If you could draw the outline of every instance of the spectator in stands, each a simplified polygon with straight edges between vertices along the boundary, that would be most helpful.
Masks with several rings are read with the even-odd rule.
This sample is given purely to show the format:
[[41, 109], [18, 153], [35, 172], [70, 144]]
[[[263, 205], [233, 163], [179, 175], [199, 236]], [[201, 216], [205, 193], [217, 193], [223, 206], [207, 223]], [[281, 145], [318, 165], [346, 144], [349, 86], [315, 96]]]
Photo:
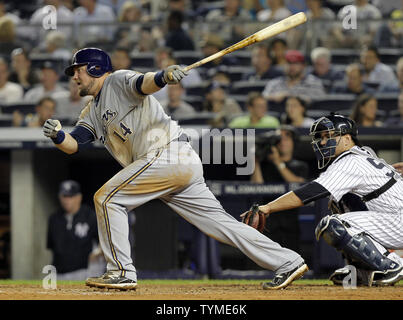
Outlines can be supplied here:
[[18, 111], [14, 111], [13, 116], [13, 126], [20, 127], [20, 126], [25, 127], [34, 127], [38, 128], [42, 127], [46, 120], [51, 118], [55, 115], [56, 105], [55, 100], [49, 97], [45, 97], [40, 99], [35, 108], [35, 114], [28, 114], [24, 116], [23, 112]]
[[56, 267], [58, 280], [85, 280], [88, 275], [89, 262], [102, 255], [101, 250], [98, 249], [98, 238], [96, 216], [94, 211], [89, 207], [82, 203], [82, 195], [80, 186], [76, 181], [70, 180], [66, 180], [61, 183], [59, 189], [59, 200], [61, 208], [50, 216], [48, 221], [47, 244], [47, 248], [52, 251], [53, 257], [52, 264]]
[[52, 97], [55, 101], [57, 106], [55, 114], [55, 118], [61, 119], [62, 124], [66, 124], [71, 125], [76, 123], [81, 112], [85, 105], [91, 100], [90, 96], [81, 97], [79, 94], [78, 84], [70, 78], [69, 85], [69, 91], [63, 91], [54, 93]]
[[335, 13], [330, 9], [323, 6], [323, 0], [307, 0], [306, 2], [308, 9], [306, 13], [307, 19], [312, 22], [314, 28], [309, 28], [308, 26], [304, 25], [302, 29], [305, 33], [301, 33], [301, 37], [305, 36], [304, 40], [308, 48], [311, 48], [315, 46], [315, 44], [321, 46], [326, 47], [330, 36], [333, 23], [336, 17]]
[[[224, 42], [220, 36], [216, 34], [210, 34], [212, 33], [204, 35], [202, 39], [200, 45], [201, 50], [204, 57], [207, 57], [216, 53], [220, 51], [225, 48]], [[215, 59], [203, 65], [203, 67], [209, 69], [216, 68], [223, 65], [227, 66], [231, 66], [238, 65], [239, 63], [238, 59], [233, 56], [229, 55], [225, 55], [225, 56]]]
[[360, 95], [364, 93], [374, 93], [375, 89], [372, 88], [366, 84], [363, 80], [363, 69], [361, 65], [357, 63], [353, 63], [348, 65], [345, 72], [345, 76], [346, 80], [342, 81], [337, 81], [332, 88], [330, 92], [337, 94], [353, 94]]
[[273, 101], [279, 103], [283, 102], [287, 96], [292, 95], [304, 96], [306, 100], [318, 99], [324, 96], [325, 92], [321, 80], [311, 74], [305, 74], [305, 59], [302, 53], [296, 50], [289, 50], [286, 54], [287, 66], [286, 64], [285, 76], [269, 80], [263, 91], [263, 95], [270, 101]]
[[268, 8], [262, 10], [257, 13], [257, 20], [262, 22], [267, 21], [272, 21], [272, 22], [281, 20], [291, 15], [292, 14], [290, 10], [285, 6], [284, 0], [266, 0], [266, 3]]
[[191, 51], [195, 49], [194, 46], [193, 41], [185, 30], [183, 29], [182, 24], [184, 20], [183, 14], [179, 11], [171, 11], [167, 19], [167, 33], [165, 36], [165, 45], [171, 48], [175, 51]]
[[378, 111], [377, 99], [373, 95], [367, 94], [361, 94], [357, 99], [355, 103], [350, 117], [355, 121], [358, 126], [367, 127], [379, 127], [383, 125], [382, 122], [377, 120], [377, 109]]
[[[74, 22], [77, 24], [94, 22], [92, 23], [113, 23], [116, 21], [116, 17], [111, 7], [97, 3], [97, 0], [78, 0], [80, 6], [74, 10]], [[84, 25], [79, 28], [79, 35], [78, 39], [82, 42], [82, 45], [87, 45], [93, 43], [107, 42], [112, 40], [115, 33], [115, 26], [93, 25]]]
[[203, 107], [204, 111], [215, 113], [216, 115], [211, 124], [212, 126], [217, 127], [225, 127], [233, 117], [237, 116], [242, 114], [242, 110], [238, 103], [233, 99], [227, 96], [227, 87], [217, 82], [214, 81], [209, 84]]
[[209, 26], [209, 32], [217, 35], [222, 38], [226, 47], [235, 43], [243, 39], [246, 35], [242, 23], [239, 23], [239, 21], [247, 21], [251, 20], [251, 15], [247, 10], [243, 9], [240, 0], [224, 0], [224, 7], [222, 8], [212, 10], [207, 14], [205, 19]]
[[[123, 5], [120, 8], [118, 18], [118, 22], [123, 24], [119, 25], [119, 26], [115, 35], [115, 39], [117, 39], [117, 46], [120, 47], [125, 48], [130, 51], [137, 45], [140, 39], [142, 33], [147, 32], [142, 29], [142, 23], [147, 21], [148, 17], [144, 13], [139, 3], [132, 1], [125, 1]], [[151, 33], [149, 36], [152, 39]]]
[[[46, 17], [50, 11], [44, 10], [44, 6], [50, 5], [56, 7], [56, 18], [57, 24], [71, 24], [74, 20], [74, 16], [72, 11], [64, 5], [63, 1], [59, 0], [44, 0], [43, 5], [36, 10], [32, 15], [29, 22], [31, 26], [30, 33], [29, 31], [31, 40], [37, 43], [44, 40], [46, 35], [49, 30], [44, 29], [43, 26]], [[73, 34], [72, 26], [65, 26], [57, 25], [57, 31], [61, 32], [65, 35], [66, 39], [70, 39]]]
[[0, 18], [0, 55], [4, 56], [8, 56], [10, 52], [14, 49], [22, 46], [22, 43], [17, 39], [16, 34], [15, 25], [13, 21], [10, 17], [6, 16], [4, 16]]
[[339, 71], [336, 71], [333, 67], [331, 63], [331, 54], [330, 50], [324, 47], [318, 47], [311, 51], [311, 56], [312, 68], [310, 73], [321, 80], [326, 92], [329, 92], [332, 86], [335, 81], [342, 80], [344, 76], [343, 72]]
[[385, 126], [396, 126], [403, 127], [403, 92], [401, 92], [398, 97], [398, 101], [397, 112], [395, 115], [390, 115], [385, 123]]
[[46, 35], [44, 42], [39, 44], [38, 47], [33, 50], [33, 52], [37, 52], [45, 54], [51, 59], [55, 59], [69, 61], [72, 56], [72, 51], [67, 49], [66, 48], [66, 38], [65, 34], [56, 30], [52, 30], [54, 31], [49, 31]]
[[396, 115], [392, 116], [388, 115], [390, 116], [385, 121], [384, 126], [387, 127], [393, 127], [397, 126], [399, 127], [403, 127], [403, 91], [399, 94], [398, 98], [398, 102], [397, 109], [398, 113]]
[[23, 87], [24, 91], [26, 91], [39, 82], [37, 74], [31, 66], [31, 61], [29, 58], [28, 54], [24, 49], [20, 48], [15, 48], [11, 53], [11, 64], [12, 70], [10, 74], [9, 80], [19, 84]]
[[196, 114], [195, 110], [190, 104], [183, 100], [184, 95], [185, 91], [180, 83], [173, 85], [169, 85], [167, 90], [168, 98], [167, 100], [161, 102], [161, 104], [167, 114], [171, 116], [172, 119], [177, 120], [183, 117], [191, 116]]
[[288, 49], [288, 46], [286, 40], [280, 38], [276, 38], [270, 43], [269, 48], [270, 54], [272, 58], [273, 64], [276, 67], [284, 70], [287, 63], [285, 56], [285, 55]]
[[59, 75], [56, 66], [51, 61], [47, 61], [43, 63], [41, 68], [39, 77], [40, 79], [40, 83], [27, 91], [24, 96], [24, 100], [32, 103], [36, 103], [43, 97], [48, 96], [52, 96], [55, 92], [67, 91], [59, 82]]
[[99, 4], [101, 4], [110, 7], [113, 11], [115, 15], [119, 15], [118, 14], [124, 5], [127, 1], [125, 0], [98, 0]]
[[398, 93], [402, 91], [403, 91], [403, 57], [400, 57], [396, 63], [396, 67], [397, 81], [394, 81], [390, 83], [381, 83], [379, 86], [378, 90], [379, 92], [392, 93]]
[[382, 0], [371, 0], [371, 3], [379, 9], [383, 17], [387, 18], [388, 16], [396, 10], [402, 8], [402, 2], [399, 0], [386, 1]]
[[7, 11], [7, 2], [9, 1], [1, 0], [0, 1], [0, 18], [2, 17], [6, 17], [11, 19], [16, 27], [20, 22], [21, 20], [19, 16], [10, 12]]
[[112, 66], [114, 71], [119, 70], [129, 70], [133, 68], [131, 66], [132, 64], [129, 52], [125, 47], [118, 47], [112, 52], [111, 57]]
[[291, 125], [296, 128], [310, 128], [314, 121], [314, 119], [306, 116], [307, 106], [307, 102], [302, 98], [298, 96], [291, 96], [287, 98], [285, 105], [286, 105], [285, 111], [283, 118], [282, 123], [285, 124]]
[[242, 76], [242, 80], [250, 81], [254, 81], [267, 80], [272, 79], [284, 75], [283, 71], [276, 67], [272, 66], [272, 60], [269, 49], [265, 44], [257, 44], [252, 48], [251, 53], [251, 64], [255, 70]]
[[384, 48], [389, 47], [401, 48], [403, 45], [403, 25], [402, 21], [392, 21], [395, 20], [399, 20], [403, 18], [403, 7], [397, 8], [391, 12], [390, 17], [391, 21], [384, 22], [381, 27], [377, 31], [375, 37], [374, 42], [376, 46]]
[[9, 68], [8, 64], [4, 58], [0, 58], [0, 103], [13, 103], [21, 101], [23, 98], [23, 90], [22, 86], [16, 83], [9, 81]]
[[279, 120], [275, 117], [271, 116], [267, 114], [268, 110], [268, 104], [267, 100], [263, 97], [261, 93], [257, 92], [250, 92], [247, 99], [246, 103], [246, 107], [248, 112], [246, 115], [238, 116], [231, 120], [228, 126], [231, 128], [278, 128], [280, 124]]
[[[298, 139], [298, 134], [292, 126], [283, 125], [273, 133], [265, 137], [257, 137], [258, 143], [256, 147], [255, 170], [251, 177], [251, 182], [262, 184], [265, 183], [303, 183], [308, 179], [309, 173], [309, 167], [305, 162], [294, 159], [294, 152]], [[272, 214], [268, 217], [267, 223], [270, 227], [263, 232], [274, 241], [295, 251], [299, 252], [299, 230], [298, 209], [293, 209], [278, 215]], [[267, 200], [269, 201], [273, 199], [264, 199], [263, 202]], [[274, 140], [273, 136], [278, 136]]]
[[332, 29], [332, 37], [329, 37], [329, 40], [335, 40], [328, 43], [327, 45], [333, 48], [360, 48], [365, 45], [367, 46], [371, 44], [380, 25], [379, 21], [372, 21], [383, 18], [381, 12], [367, 0], [356, 0], [354, 5], [357, 20], [355, 24], [356, 28], [347, 28], [343, 27], [347, 20], [348, 23], [352, 24], [351, 17], [351, 8], [349, 4], [339, 10], [337, 17], [339, 21]]
[[397, 83], [397, 80], [393, 70], [391, 67], [381, 62], [378, 51], [375, 47], [370, 47], [368, 48], [364, 48], [361, 52], [361, 62], [364, 68], [363, 79], [366, 83], [376, 85], [377, 89], [381, 83]]

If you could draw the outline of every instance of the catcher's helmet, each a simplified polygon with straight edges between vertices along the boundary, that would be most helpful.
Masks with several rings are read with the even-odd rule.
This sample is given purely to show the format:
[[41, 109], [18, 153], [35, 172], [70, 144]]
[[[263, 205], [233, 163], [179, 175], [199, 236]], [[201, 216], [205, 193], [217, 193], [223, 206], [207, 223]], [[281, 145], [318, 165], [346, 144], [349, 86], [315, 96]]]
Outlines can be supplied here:
[[[317, 119], [312, 125], [310, 129], [310, 135], [312, 138], [312, 146], [318, 161], [318, 168], [321, 169], [327, 166], [335, 156], [335, 154], [337, 143], [335, 137], [349, 134], [357, 145], [360, 145], [357, 138], [358, 130], [355, 122], [352, 120], [344, 116], [335, 114], [331, 114], [331, 115]], [[321, 145], [322, 137], [322, 133], [328, 133], [329, 137], [325, 145]]]
[[74, 76], [74, 67], [77, 66], [87, 65], [87, 72], [90, 76], [95, 77], [100, 77], [107, 72], [112, 71], [112, 65], [111, 60], [108, 54], [102, 50], [97, 48], [85, 48], [80, 50], [75, 53], [72, 60], [72, 64], [65, 69], [65, 74], [68, 76]]

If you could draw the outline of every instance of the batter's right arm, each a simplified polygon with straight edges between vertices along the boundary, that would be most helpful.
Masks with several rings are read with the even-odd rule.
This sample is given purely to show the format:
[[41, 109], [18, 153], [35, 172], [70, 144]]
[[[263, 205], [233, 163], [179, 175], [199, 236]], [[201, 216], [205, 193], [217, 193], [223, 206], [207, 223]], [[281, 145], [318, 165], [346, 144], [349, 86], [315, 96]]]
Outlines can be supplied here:
[[159, 72], [148, 72], [138, 78], [136, 82], [136, 89], [141, 93], [147, 95], [151, 94], [156, 92], [162, 88], [167, 84], [176, 84], [180, 82], [188, 73], [184, 69], [177, 65], [172, 65], [163, 70]]

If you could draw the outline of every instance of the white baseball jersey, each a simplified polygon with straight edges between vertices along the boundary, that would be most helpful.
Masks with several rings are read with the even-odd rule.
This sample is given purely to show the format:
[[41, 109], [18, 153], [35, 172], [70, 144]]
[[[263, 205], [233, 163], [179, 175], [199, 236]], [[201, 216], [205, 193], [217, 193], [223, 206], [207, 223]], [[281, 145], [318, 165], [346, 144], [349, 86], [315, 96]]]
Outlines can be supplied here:
[[152, 150], [160, 148], [179, 136], [182, 132], [181, 128], [165, 112], [157, 100], [151, 95], [143, 95], [137, 92], [135, 85], [136, 81], [141, 74], [134, 71], [124, 70], [120, 70], [113, 73], [107, 77], [101, 90], [97, 97], [90, 102], [84, 109], [81, 114], [77, 124], [90, 130], [93, 134], [95, 139], [99, 139], [115, 159], [124, 167], [130, 164], [137, 159]]
[[378, 158], [370, 148], [354, 146], [350, 151], [341, 155], [333, 161], [326, 171], [321, 174], [315, 181], [325, 187], [338, 202], [343, 195], [350, 192], [361, 197], [366, 195], [379, 188], [390, 180], [394, 176], [397, 181], [392, 187], [378, 197], [366, 203], [367, 207], [370, 211], [386, 212], [392, 214], [403, 213], [403, 179], [392, 166], [388, 164], [382, 159]]
[[[365, 202], [368, 211], [364, 211], [348, 212], [340, 215], [339, 218], [347, 222], [351, 226], [350, 230], [354, 235], [363, 232], [370, 235], [377, 243], [388, 249], [399, 249], [403, 248], [403, 179], [392, 166], [388, 164], [382, 159], [378, 158], [370, 148], [354, 146], [352, 149], [336, 158], [330, 166], [315, 181], [327, 189], [335, 199], [339, 202], [343, 195], [350, 192], [361, 197], [366, 195], [376, 190], [385, 184], [393, 177], [398, 181], [395, 184], [379, 196], [369, 201]], [[401, 265], [403, 262], [396, 254], [393, 259]]]

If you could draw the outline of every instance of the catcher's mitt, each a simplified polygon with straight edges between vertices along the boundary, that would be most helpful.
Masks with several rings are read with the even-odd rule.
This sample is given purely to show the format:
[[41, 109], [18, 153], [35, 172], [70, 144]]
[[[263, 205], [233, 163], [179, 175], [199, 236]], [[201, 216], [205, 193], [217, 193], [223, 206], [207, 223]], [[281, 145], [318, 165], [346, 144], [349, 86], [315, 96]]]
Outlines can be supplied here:
[[256, 229], [261, 232], [264, 230], [266, 222], [266, 218], [265, 214], [261, 211], [259, 210], [259, 206], [258, 204], [254, 204], [250, 209], [241, 215], [242, 219], [242, 222]]

